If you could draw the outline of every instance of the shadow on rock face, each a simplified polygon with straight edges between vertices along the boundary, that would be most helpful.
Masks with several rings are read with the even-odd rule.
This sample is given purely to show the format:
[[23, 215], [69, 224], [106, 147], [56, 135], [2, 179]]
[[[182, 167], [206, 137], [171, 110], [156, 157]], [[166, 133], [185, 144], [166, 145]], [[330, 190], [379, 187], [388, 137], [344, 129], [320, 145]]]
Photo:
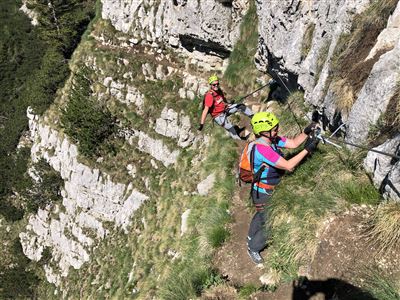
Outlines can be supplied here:
[[365, 291], [358, 287], [339, 279], [331, 278], [323, 281], [321, 280], [309, 280], [305, 277], [293, 282], [293, 287], [292, 300], [322, 299], [328, 300], [332, 299], [339, 300], [378, 300], [369, 293]]

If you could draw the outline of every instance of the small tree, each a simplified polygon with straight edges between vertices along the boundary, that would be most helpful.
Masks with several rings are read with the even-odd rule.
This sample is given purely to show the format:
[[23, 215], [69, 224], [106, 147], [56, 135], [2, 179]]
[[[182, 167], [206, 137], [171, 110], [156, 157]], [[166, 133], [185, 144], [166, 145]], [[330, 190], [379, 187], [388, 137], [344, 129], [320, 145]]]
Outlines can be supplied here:
[[116, 128], [115, 123], [115, 119], [108, 110], [92, 97], [91, 83], [87, 74], [89, 69], [85, 68], [76, 74], [73, 79], [72, 88], [68, 104], [61, 117], [61, 121], [66, 133], [78, 144], [78, 148], [80, 153], [88, 157], [96, 156], [99, 150], [99, 146], [104, 142], [104, 140], [114, 133]]

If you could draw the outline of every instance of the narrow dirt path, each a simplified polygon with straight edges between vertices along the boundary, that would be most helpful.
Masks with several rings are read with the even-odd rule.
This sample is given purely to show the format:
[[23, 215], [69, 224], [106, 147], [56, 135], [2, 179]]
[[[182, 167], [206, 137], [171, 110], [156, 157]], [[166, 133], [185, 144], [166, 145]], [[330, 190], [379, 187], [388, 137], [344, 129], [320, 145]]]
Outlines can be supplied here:
[[253, 263], [247, 253], [247, 247], [246, 243], [249, 224], [252, 217], [250, 210], [246, 204], [249, 200], [249, 187], [242, 187], [239, 192], [237, 192], [233, 198], [232, 210], [233, 216], [233, 221], [229, 229], [231, 233], [230, 239], [219, 249], [214, 258], [214, 265], [225, 278], [232, 284], [236, 286], [252, 285], [257, 286], [261, 286], [260, 276], [264, 275], [264, 270], [262, 265], [257, 265]]

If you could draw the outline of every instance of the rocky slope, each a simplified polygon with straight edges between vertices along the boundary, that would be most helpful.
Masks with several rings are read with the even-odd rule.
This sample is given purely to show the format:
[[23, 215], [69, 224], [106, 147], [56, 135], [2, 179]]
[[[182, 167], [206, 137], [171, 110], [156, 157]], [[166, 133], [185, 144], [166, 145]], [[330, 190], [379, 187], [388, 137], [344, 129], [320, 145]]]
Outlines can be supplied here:
[[[158, 286], [139, 286], [147, 275], [165, 281], [166, 263], [179, 259], [185, 235], [198, 229], [189, 221], [191, 213], [195, 215], [198, 204], [190, 202], [199, 195], [201, 201], [214, 200], [209, 194], [216, 181], [227, 175], [201, 169], [198, 165], [207, 159], [211, 137], [197, 134], [192, 128], [197, 121], [198, 99], [207, 89], [206, 74], [225, 70], [229, 56], [238, 37], [240, 23], [249, 6], [249, 1], [243, 0], [230, 1], [102, 0], [101, 17], [94, 25], [88, 39], [83, 41], [71, 61], [71, 68], [76, 70], [84, 65], [91, 70], [93, 97], [106, 106], [118, 120], [118, 142], [114, 146], [121, 150], [121, 154], [98, 157], [96, 161], [89, 161], [79, 156], [77, 147], [64, 133], [59, 121], [60, 112], [68, 100], [70, 82], [66, 85], [53, 108], [40, 118], [29, 112], [33, 162], [43, 157], [65, 180], [62, 203], [47, 207], [31, 217], [20, 237], [24, 252], [31, 260], [40, 261], [46, 248], [51, 254], [51, 261], [43, 267], [48, 281], [55, 284], [68, 297], [76, 296], [65, 279], [70, 273], [82, 275], [86, 268], [96, 274], [94, 278], [83, 279], [80, 287], [87, 297], [113, 289], [108, 269], [101, 267], [109, 263], [105, 248], [115, 239], [115, 251], [124, 256], [129, 275], [118, 288], [118, 292], [128, 290], [133, 298], [140, 289], [154, 291]], [[362, 61], [355, 59], [354, 64], [365, 64], [365, 79], [355, 87], [347, 78], [331, 78], [344, 33], [353, 34], [352, 29], [356, 18], [371, 9], [369, 0], [305, 1], [272, 1], [265, 6], [265, 1], [257, 0], [257, 11], [259, 22], [259, 41], [256, 65], [261, 70], [269, 73], [280, 83], [292, 89], [304, 89], [306, 102], [321, 111], [334, 127], [342, 122], [346, 124], [346, 140], [362, 144], [367, 139], [370, 128], [390, 106], [398, 90], [400, 47], [398, 27], [400, 8], [389, 1], [393, 11], [385, 27], [376, 32], [377, 42], [366, 48]], [[371, 152], [365, 160], [366, 169], [373, 174], [374, 181], [387, 198], [400, 199], [399, 161]], [[400, 150], [398, 134], [377, 148], [394, 154]], [[143, 240], [154, 242], [154, 249], [142, 249], [140, 245]], [[150, 266], [136, 260], [138, 251], [148, 259]], [[337, 100], [346, 96], [350, 104], [344, 104]], [[124, 237], [114, 237], [115, 233], [122, 230]], [[105, 255], [93, 258], [94, 251]], [[146, 204], [150, 212], [146, 215]]]
[[[266, 6], [262, 1], [257, 1], [260, 24], [260, 42], [256, 61], [259, 68], [269, 72], [280, 83], [292, 89], [302, 88], [305, 92], [305, 101], [321, 111], [333, 127], [343, 123], [346, 124], [345, 136], [347, 141], [359, 144], [365, 143], [371, 130], [382, 118], [389, 108], [397, 107], [397, 114], [399, 113], [398, 82], [400, 74], [399, 61], [399, 37], [400, 4], [395, 1], [379, 1], [373, 5], [368, 1], [339, 0], [335, 1], [295, 1], [275, 1]], [[357, 31], [357, 24], [363, 22], [367, 15], [372, 16], [370, 23], [377, 24], [380, 17], [388, 19], [380, 20], [384, 26], [371, 26], [368, 34]], [[351, 44], [348, 37], [359, 35], [363, 34], [362, 42], [356, 37], [350, 41], [355, 45], [347, 55], [345, 65], [340, 65], [338, 61], [346, 42]], [[374, 15], [378, 5], [386, 6], [391, 14]], [[387, 174], [397, 169], [398, 165], [392, 163], [383, 171]], [[388, 152], [395, 154], [398, 150], [395, 138], [392, 148], [384, 147]], [[399, 190], [400, 182], [395, 178], [391, 183]], [[399, 193], [390, 193], [393, 198], [400, 199]], [[355, 81], [353, 77], [359, 77], [359, 81]], [[391, 102], [396, 104], [389, 107]], [[377, 181], [377, 185], [383, 184]], [[372, 164], [367, 161], [366, 165]]]

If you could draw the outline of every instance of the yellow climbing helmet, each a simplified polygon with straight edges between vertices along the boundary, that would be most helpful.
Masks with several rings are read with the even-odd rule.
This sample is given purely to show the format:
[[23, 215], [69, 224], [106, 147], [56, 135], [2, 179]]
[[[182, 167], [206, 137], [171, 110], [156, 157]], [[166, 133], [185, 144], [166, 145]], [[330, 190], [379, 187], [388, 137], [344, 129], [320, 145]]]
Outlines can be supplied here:
[[279, 120], [273, 113], [269, 112], [259, 112], [255, 114], [254, 115], [251, 120], [251, 124], [253, 129], [254, 134], [259, 134], [262, 132], [269, 131], [275, 127], [279, 122]]
[[208, 80], [208, 83], [211, 84], [216, 81], [219, 81], [219, 79], [217, 75], [215, 74], [214, 74], [210, 76]]

